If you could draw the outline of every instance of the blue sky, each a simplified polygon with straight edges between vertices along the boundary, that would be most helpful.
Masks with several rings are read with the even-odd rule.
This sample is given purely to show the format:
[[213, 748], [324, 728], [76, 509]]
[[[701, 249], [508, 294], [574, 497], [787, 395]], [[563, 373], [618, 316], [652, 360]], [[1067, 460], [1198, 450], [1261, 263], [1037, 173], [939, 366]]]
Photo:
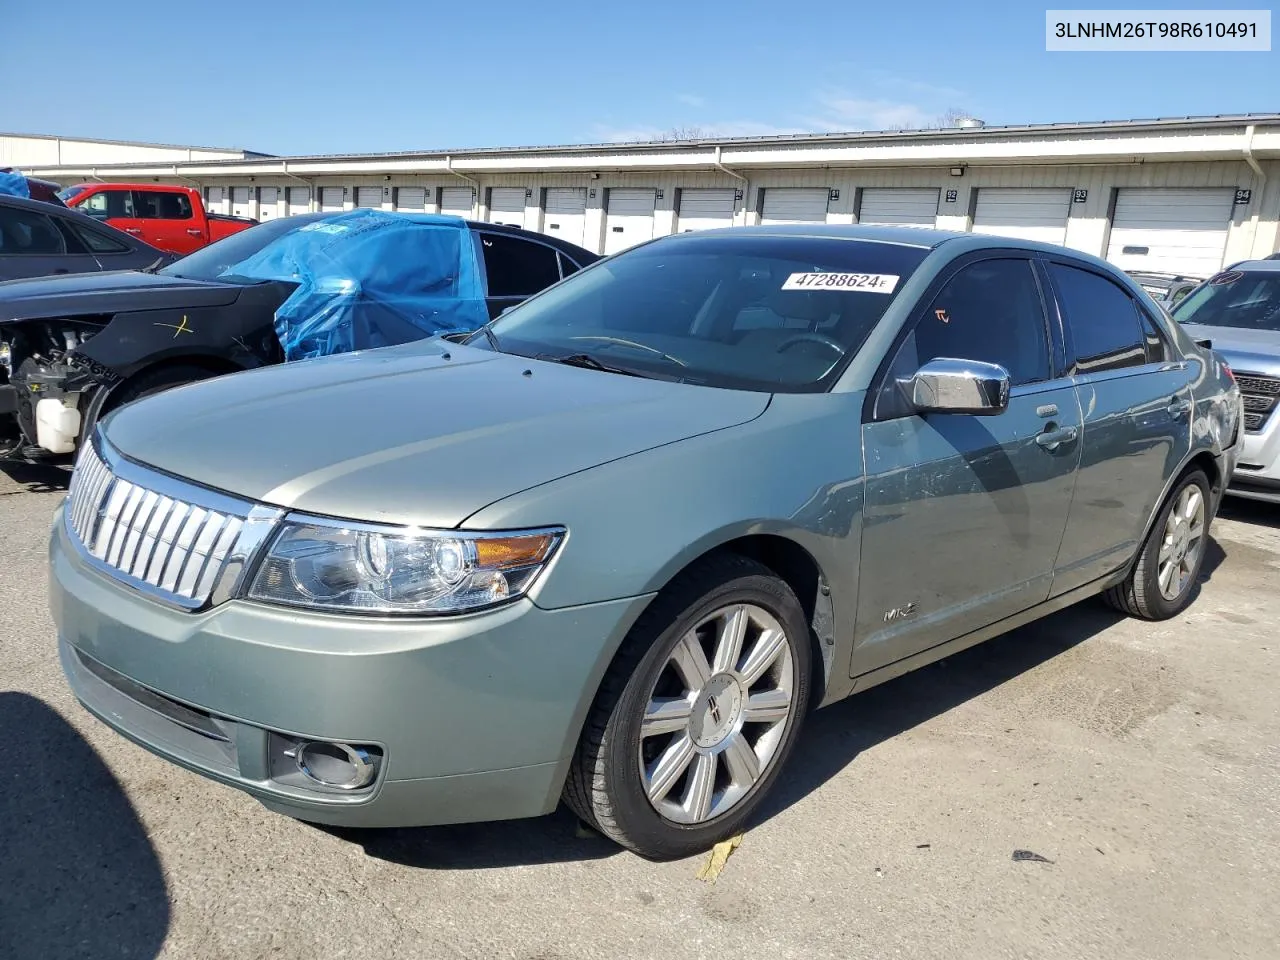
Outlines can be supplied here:
[[681, 126], [714, 135], [896, 128], [929, 124], [950, 108], [961, 108], [995, 124], [1273, 111], [1280, 109], [1280, 53], [1049, 53], [1044, 50], [1044, 11], [1071, 3], [844, 2], [740, 0], [732, 5], [652, 0], [646, 4], [605, 5], [569, 0], [540, 4], [500, 0], [446, 3], [399, 0], [284, 4], [238, 0], [193, 4], [139, 0], [66, 0], [53, 19], [35, 3], [11, 4], [0, 44], [0, 72], [8, 92], [0, 100], [0, 130], [248, 148], [276, 154], [324, 153], [585, 142], [644, 138]]

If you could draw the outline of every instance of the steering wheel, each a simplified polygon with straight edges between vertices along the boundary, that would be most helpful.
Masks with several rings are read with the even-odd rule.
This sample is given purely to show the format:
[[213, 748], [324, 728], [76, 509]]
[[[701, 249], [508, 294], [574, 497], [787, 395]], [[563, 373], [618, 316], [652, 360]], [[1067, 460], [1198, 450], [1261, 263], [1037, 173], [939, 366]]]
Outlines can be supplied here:
[[776, 353], [782, 353], [794, 345], [807, 342], [817, 343], [843, 355], [845, 351], [845, 346], [832, 338], [823, 334], [812, 332], [803, 332], [790, 337], [779, 345], [776, 349]]

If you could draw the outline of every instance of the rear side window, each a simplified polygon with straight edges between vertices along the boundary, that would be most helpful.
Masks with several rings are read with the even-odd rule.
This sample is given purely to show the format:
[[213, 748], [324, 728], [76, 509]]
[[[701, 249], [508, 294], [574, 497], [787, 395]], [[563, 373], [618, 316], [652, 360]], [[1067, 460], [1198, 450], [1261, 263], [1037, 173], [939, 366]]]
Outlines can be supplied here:
[[92, 216], [100, 219], [115, 218], [131, 218], [135, 216], [133, 196], [132, 192], [123, 190], [108, 190], [93, 194], [78, 208]]
[[1058, 292], [1074, 344], [1077, 372], [1093, 373], [1142, 365], [1148, 362], [1147, 345], [1139, 320], [1137, 305], [1122, 288], [1098, 274], [1059, 263], [1050, 263], [1048, 267]]
[[185, 194], [159, 191], [134, 191], [134, 205], [137, 218], [153, 219], [182, 220], [193, 218], [193, 211], [189, 198]]
[[1050, 380], [1049, 345], [1042, 302], [1030, 260], [1020, 259], [982, 260], [964, 267], [946, 283], [921, 316], [894, 368], [907, 377], [933, 359], [950, 358], [1000, 364], [1008, 371], [1013, 385]]
[[108, 254], [128, 252], [131, 247], [117, 239], [83, 224], [67, 221], [65, 224], [90, 252], [96, 254]]
[[580, 268], [578, 264], [563, 253], [564, 252], [558, 252], [561, 274], [562, 277], [566, 277], [579, 270]]
[[67, 253], [66, 241], [51, 219], [43, 215], [28, 210], [0, 207], [0, 255], [54, 255]]
[[498, 234], [481, 233], [480, 236], [489, 288], [488, 295], [492, 297], [517, 297], [530, 296], [558, 281], [560, 276], [556, 250], [544, 245]]

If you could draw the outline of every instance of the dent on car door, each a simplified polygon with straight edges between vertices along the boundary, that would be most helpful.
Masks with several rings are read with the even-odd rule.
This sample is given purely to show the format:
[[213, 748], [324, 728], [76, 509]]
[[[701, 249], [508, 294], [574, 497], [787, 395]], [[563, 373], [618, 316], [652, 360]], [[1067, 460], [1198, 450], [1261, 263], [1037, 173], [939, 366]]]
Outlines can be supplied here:
[[1132, 558], [1167, 480], [1190, 452], [1193, 370], [1175, 352], [1151, 318], [1123, 287], [1085, 264], [1049, 257], [1045, 266], [1060, 307], [1084, 417], [1083, 456], [1052, 593], [1061, 594], [1111, 573]]
[[[1038, 278], [1029, 259], [1004, 255], [967, 261], [928, 296], [873, 396], [874, 407], [862, 429], [866, 476], [858, 609], [852, 674], [867, 672], [1010, 616], [1047, 599], [1072, 496], [1080, 450], [1080, 412], [1072, 383], [1062, 373]], [[938, 357], [997, 363], [1009, 370], [1011, 385], [1008, 407], [998, 415], [916, 414], [906, 405], [899, 381], [908, 380], [924, 364]]]

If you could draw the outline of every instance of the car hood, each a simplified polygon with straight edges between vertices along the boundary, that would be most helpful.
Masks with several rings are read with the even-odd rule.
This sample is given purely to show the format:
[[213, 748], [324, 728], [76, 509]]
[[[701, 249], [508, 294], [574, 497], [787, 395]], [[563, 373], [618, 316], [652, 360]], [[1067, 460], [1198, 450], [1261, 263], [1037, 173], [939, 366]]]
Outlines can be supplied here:
[[1214, 351], [1223, 356], [1235, 372], [1250, 372], [1280, 377], [1280, 331], [1259, 330], [1186, 323], [1181, 326], [1193, 338], [1210, 340]]
[[103, 273], [62, 275], [0, 282], [0, 323], [53, 316], [95, 313], [110, 313], [138, 309], [169, 309], [189, 307], [226, 305], [237, 300], [242, 288], [237, 285], [207, 282], [133, 271], [114, 271]]
[[128, 458], [207, 486], [280, 507], [336, 517], [446, 528], [454, 527], [486, 505], [529, 488], [641, 451], [749, 421], [767, 409], [770, 394], [707, 388], [595, 371], [431, 340], [403, 346], [341, 355], [230, 375], [172, 390], [121, 408], [103, 424], [108, 442]]

